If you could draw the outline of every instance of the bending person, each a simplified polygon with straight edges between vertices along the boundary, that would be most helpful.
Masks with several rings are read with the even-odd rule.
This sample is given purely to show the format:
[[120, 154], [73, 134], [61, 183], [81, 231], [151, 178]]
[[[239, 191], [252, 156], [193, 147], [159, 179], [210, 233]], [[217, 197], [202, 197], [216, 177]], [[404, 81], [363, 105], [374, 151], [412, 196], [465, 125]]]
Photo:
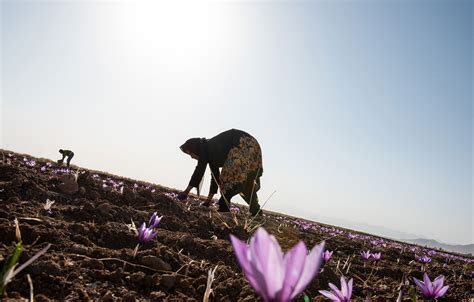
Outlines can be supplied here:
[[[199, 138], [190, 138], [179, 148], [185, 153], [189, 155], [198, 162], [187, 188], [177, 196], [181, 200], [186, 199], [191, 189], [196, 188], [199, 194], [199, 187], [207, 166], [209, 164], [211, 172], [211, 183], [207, 203], [208, 205], [220, 187], [219, 212], [230, 212], [229, 205], [231, 198], [239, 193], [249, 205], [249, 210], [253, 216], [258, 214], [260, 210], [257, 193], [260, 188], [260, 178], [263, 174], [262, 155], [260, 147], [256, 139], [242, 130], [232, 129], [219, 134], [211, 139]], [[222, 168], [221, 173], [219, 168]]]

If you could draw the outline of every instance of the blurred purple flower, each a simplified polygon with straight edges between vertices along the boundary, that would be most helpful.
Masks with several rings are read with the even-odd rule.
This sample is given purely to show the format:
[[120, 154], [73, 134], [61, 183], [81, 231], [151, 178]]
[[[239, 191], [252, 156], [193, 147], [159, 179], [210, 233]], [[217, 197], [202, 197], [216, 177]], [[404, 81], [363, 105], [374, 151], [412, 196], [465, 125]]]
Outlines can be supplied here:
[[333, 251], [326, 250], [322, 255], [324, 263], [326, 263], [331, 259], [333, 252]]
[[151, 217], [149, 221], [149, 228], [155, 228], [160, 222], [163, 217], [164, 216], [159, 217], [157, 216], [157, 212], [154, 212]]
[[426, 255], [424, 255], [421, 257], [417, 255], [415, 255], [415, 260], [420, 263], [425, 264], [429, 263], [431, 262], [431, 258]]
[[358, 236], [358, 235], [350, 233], [349, 233], [347, 237], [352, 240], [353, 239], [357, 238]]
[[252, 237], [248, 245], [231, 234], [230, 239], [233, 246], [236, 257], [246, 278], [264, 302], [271, 301], [290, 301], [300, 294], [317, 274], [322, 263], [322, 254], [324, 246], [324, 242], [314, 247], [309, 253], [303, 241], [298, 242], [294, 247], [284, 254], [274, 236], [269, 235], [261, 226]]
[[146, 243], [150, 241], [155, 237], [156, 237], [157, 233], [152, 230], [159, 224], [159, 223], [163, 217], [164, 216], [158, 217], [156, 212], [154, 212], [149, 222], [148, 227], [147, 227], [145, 222], [144, 221], [138, 230], [138, 239], [140, 243]]
[[381, 258], [381, 252], [377, 252], [379, 253], [375, 253], [371, 254], [371, 256], [375, 261], [379, 261]]
[[371, 255], [370, 251], [363, 251], [360, 253], [364, 261], [370, 260], [368, 259], [372, 256]]
[[46, 170], [46, 166], [43, 166], [43, 168], [42, 166], [40, 170], [43, 172], [47, 171]]
[[329, 284], [330, 289], [331, 287], [331, 291], [322, 290], [318, 290], [321, 294], [335, 302], [349, 302], [352, 294], [353, 280], [354, 279], [350, 279], [347, 283], [345, 278], [341, 275], [341, 290], [338, 289], [334, 284], [330, 283]]
[[444, 276], [442, 275], [438, 276], [432, 283], [426, 272], [423, 276], [424, 282], [419, 280], [415, 278], [413, 278], [413, 280], [418, 288], [421, 292], [424, 297], [428, 299], [436, 299], [443, 296], [447, 291], [449, 287], [450, 286], [445, 286], [443, 287], [444, 280]]

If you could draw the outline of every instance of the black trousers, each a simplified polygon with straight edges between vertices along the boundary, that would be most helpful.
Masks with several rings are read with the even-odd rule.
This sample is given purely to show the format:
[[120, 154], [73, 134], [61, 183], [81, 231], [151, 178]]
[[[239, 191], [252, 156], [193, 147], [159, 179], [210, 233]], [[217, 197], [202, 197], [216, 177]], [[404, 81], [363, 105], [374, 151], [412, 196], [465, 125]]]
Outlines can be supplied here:
[[74, 157], [74, 153], [71, 153], [71, 154], [67, 156], [67, 167], [71, 166], [70, 165], [70, 162], [73, 157]]

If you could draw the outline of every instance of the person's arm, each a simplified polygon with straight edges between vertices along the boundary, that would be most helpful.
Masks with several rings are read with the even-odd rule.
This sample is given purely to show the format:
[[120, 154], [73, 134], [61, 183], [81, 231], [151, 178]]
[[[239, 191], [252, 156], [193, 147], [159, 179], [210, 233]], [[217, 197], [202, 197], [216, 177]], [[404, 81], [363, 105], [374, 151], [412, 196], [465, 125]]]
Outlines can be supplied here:
[[182, 200], [186, 199], [189, 193], [192, 188], [197, 188], [198, 192], [199, 190], [199, 186], [206, 169], [207, 163], [207, 162], [203, 160], [199, 160], [197, 165], [194, 171], [190, 181], [186, 189], [178, 194], [178, 200]]
[[195, 188], [199, 189], [199, 186], [203, 177], [207, 166], [207, 162], [203, 160], [199, 160], [197, 165], [190, 180], [188, 187]]

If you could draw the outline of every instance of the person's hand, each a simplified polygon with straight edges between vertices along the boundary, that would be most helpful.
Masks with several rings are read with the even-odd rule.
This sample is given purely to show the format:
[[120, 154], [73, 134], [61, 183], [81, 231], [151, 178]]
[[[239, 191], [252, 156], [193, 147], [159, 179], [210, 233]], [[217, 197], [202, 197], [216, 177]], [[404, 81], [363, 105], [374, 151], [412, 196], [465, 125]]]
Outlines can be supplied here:
[[188, 193], [185, 191], [181, 192], [177, 195], [178, 200], [182, 201], [186, 199], [187, 199]]

